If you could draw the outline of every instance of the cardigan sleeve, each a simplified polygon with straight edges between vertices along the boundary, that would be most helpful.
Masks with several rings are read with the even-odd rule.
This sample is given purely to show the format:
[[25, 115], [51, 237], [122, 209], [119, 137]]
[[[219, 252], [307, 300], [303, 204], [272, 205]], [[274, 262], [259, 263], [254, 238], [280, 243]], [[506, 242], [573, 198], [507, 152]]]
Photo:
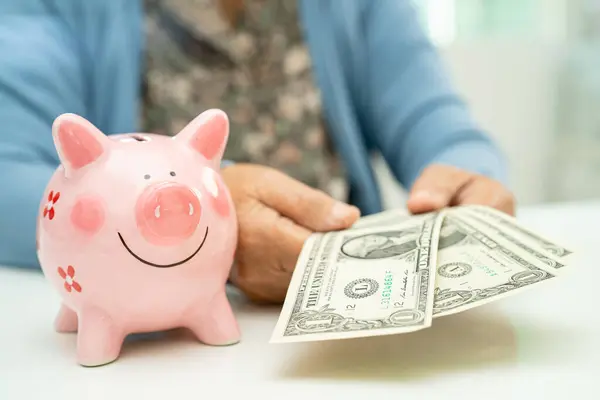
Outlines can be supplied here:
[[51, 126], [55, 117], [66, 111], [85, 114], [83, 77], [81, 65], [75, 46], [59, 19], [44, 13], [26, 12], [13, 12], [0, 15], [0, 54], [6, 55], [0, 63], [0, 171], [0, 187], [3, 193], [0, 197], [0, 264], [24, 267], [38, 267], [35, 245], [36, 221], [44, 190], [58, 164], [58, 159], [51, 136]]
[[467, 107], [452, 85], [449, 75], [438, 52], [420, 25], [418, 14], [410, 0], [379, 0], [365, 2], [363, 21], [366, 68], [364, 78], [367, 85], [359, 90], [367, 96], [363, 112], [366, 125], [366, 133], [379, 149], [396, 177], [403, 186], [409, 189], [423, 169], [432, 163], [448, 164], [506, 182], [505, 162], [500, 150], [493, 141], [474, 121]]

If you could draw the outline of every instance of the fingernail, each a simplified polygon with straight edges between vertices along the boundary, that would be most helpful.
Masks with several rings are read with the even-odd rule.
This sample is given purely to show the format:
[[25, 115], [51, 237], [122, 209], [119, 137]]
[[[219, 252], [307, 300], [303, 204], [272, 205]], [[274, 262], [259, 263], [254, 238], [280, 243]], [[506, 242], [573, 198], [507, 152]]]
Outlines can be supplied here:
[[338, 202], [333, 207], [331, 211], [331, 217], [332, 222], [337, 223], [341, 222], [348, 218], [357, 208], [344, 203]]

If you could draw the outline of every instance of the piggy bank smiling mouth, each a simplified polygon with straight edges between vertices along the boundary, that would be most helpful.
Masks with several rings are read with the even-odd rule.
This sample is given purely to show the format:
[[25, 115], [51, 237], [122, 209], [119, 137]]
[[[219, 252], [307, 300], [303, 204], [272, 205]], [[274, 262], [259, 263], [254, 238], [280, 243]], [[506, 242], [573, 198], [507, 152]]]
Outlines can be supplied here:
[[144, 259], [131, 250], [125, 241], [123, 237], [120, 232], [117, 232], [120, 240], [125, 249], [135, 258], [139, 261], [147, 265], [158, 268], [169, 268], [178, 266], [187, 262], [193, 258], [201, 249], [206, 241], [208, 234], [209, 229], [207, 225], [204, 236], [201, 243], [193, 253], [184, 259], [170, 264], [158, 264]]

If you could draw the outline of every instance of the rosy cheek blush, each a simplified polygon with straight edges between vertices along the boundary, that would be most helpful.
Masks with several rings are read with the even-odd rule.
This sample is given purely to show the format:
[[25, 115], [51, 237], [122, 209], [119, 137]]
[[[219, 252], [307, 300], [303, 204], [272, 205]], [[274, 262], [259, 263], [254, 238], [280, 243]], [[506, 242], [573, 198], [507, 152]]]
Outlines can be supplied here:
[[90, 235], [93, 235], [99, 231], [103, 225], [105, 220], [105, 214], [101, 199], [99, 197], [91, 195], [86, 195], [78, 199], [75, 203], [71, 211], [71, 222], [77, 229]]
[[208, 193], [213, 208], [220, 216], [227, 217], [230, 213], [230, 206], [227, 195], [227, 189], [222, 181], [211, 168], [204, 168], [203, 173], [203, 183], [207, 193]]

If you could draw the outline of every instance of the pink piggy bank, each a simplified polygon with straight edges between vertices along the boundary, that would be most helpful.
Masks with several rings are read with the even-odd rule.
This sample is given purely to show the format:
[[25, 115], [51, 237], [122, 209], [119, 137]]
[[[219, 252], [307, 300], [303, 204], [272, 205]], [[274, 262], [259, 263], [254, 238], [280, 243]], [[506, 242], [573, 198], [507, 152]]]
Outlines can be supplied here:
[[229, 133], [229, 121], [221, 110], [208, 110], [197, 117], [173, 137], [148, 134], [125, 134], [106, 136], [84, 118], [70, 114], [60, 115], [53, 124], [53, 138], [61, 163], [49, 182], [42, 203], [37, 228], [37, 252], [44, 274], [62, 296], [62, 304], [55, 321], [55, 329], [60, 332], [77, 332], [77, 360], [83, 366], [96, 366], [109, 363], [118, 359], [125, 336], [131, 333], [159, 331], [180, 327], [189, 328], [201, 342], [211, 345], [229, 345], [240, 341], [239, 329], [225, 292], [237, 242], [237, 221], [230, 195], [218, 172]]

